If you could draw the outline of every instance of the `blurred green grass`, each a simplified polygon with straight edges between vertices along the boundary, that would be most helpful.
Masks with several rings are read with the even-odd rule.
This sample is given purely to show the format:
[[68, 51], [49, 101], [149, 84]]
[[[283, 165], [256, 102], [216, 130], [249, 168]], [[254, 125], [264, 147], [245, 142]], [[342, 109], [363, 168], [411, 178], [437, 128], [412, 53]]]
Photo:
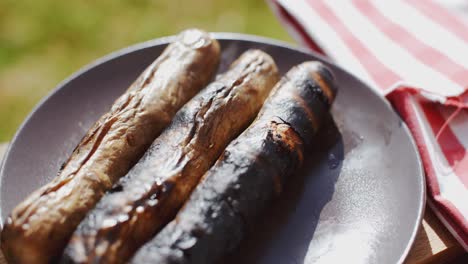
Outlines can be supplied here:
[[175, 34], [188, 27], [197, 27], [210, 31], [239, 32], [260, 35], [288, 41], [292, 41], [275, 18], [263, 0], [101, 0], [97, 1], [89, 0], [64, 1], [58, 0], [0, 0], [0, 142], [10, 140], [17, 128], [38, 101], [62, 80], [81, 67], [95, 59], [113, 51], [132, 44], [163, 36]]

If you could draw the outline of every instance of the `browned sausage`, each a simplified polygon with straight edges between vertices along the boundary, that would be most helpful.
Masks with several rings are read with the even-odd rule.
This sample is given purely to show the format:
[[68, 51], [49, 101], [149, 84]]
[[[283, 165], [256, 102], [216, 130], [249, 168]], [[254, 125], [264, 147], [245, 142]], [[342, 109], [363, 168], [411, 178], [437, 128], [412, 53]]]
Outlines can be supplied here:
[[12, 263], [47, 263], [59, 258], [71, 235], [88, 211], [93, 208], [106, 191], [135, 164], [152, 142], [170, 122], [175, 113], [192, 97], [211, 80], [216, 70], [220, 55], [219, 43], [203, 31], [194, 29], [184, 31], [164, 51], [140, 76], [114, 104], [109, 112], [101, 117], [88, 132], [54, 180], [36, 191], [14, 209], [11, 215], [6, 221], [1, 240], [1, 247], [7, 259]]
[[129, 259], [136, 250], [172, 219], [198, 182], [200, 178], [216, 160], [228, 143], [244, 129], [254, 119], [264, 100], [278, 79], [277, 67], [270, 56], [258, 50], [245, 52], [227, 72], [220, 76], [203, 91], [183, 107], [176, 115], [170, 126], [154, 142], [148, 151], [137, 164], [97, 205], [80, 225], [72, 237], [63, 257], [63, 262], [80, 263], [122, 263]]
[[183, 264], [203, 264], [216, 263], [217, 260], [237, 247], [247, 232], [253, 228], [256, 219], [274, 195], [280, 192], [283, 184], [288, 178], [301, 165], [304, 148], [308, 146], [313, 136], [319, 127], [325, 114], [334, 98], [336, 90], [330, 73], [321, 63], [307, 62], [292, 69], [279, 83], [272, 94], [267, 100], [258, 117], [250, 127], [227, 147], [222, 156], [203, 178], [190, 197], [188, 201], [177, 215], [175, 220], [170, 223], [156, 236], [139, 250], [133, 258], [131, 263]]

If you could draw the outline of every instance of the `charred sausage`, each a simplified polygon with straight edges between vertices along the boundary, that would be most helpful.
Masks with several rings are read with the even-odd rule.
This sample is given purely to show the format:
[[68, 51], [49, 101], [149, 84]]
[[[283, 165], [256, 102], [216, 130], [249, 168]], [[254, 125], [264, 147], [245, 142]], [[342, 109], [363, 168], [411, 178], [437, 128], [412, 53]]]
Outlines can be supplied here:
[[122, 263], [129, 259], [140, 246], [150, 239], [166, 224], [171, 220], [186, 200], [200, 178], [213, 164], [231, 140], [245, 129], [255, 117], [268, 94], [278, 80], [277, 67], [270, 56], [258, 50], [245, 52], [227, 72], [221, 75], [204, 90], [181, 109], [167, 129], [155, 140], [143, 157], [98, 204], [83, 221], [72, 237], [63, 257], [63, 263]]
[[163, 264], [198, 263], [203, 264], [214, 263], [238, 246], [248, 230], [252, 230], [255, 220], [275, 194], [280, 192], [285, 181], [302, 164], [304, 148], [308, 146], [312, 137], [319, 127], [325, 111], [327, 111], [334, 98], [336, 90], [329, 70], [317, 62], [306, 62], [292, 69], [277, 85], [263, 107], [259, 115], [252, 125], [228, 146], [221, 157], [202, 179], [200, 183], [195, 189], [187, 202], [177, 215], [175, 220], [170, 223], [156, 236], [139, 250], [130, 263], [154, 263]]
[[76, 148], [55, 179], [33, 193], [15, 208], [5, 223], [1, 239], [2, 250], [10, 263], [48, 263], [59, 258], [70, 237], [87, 212], [92, 209], [105, 192], [136, 163], [153, 141], [170, 122], [172, 118], [179, 109], [211, 80], [216, 71], [220, 55], [219, 43], [203, 31], [193, 29], [183, 32], [164, 51], [139, 77], [120, 98], [116, 100], [110, 111], [101, 117], [88, 132]]

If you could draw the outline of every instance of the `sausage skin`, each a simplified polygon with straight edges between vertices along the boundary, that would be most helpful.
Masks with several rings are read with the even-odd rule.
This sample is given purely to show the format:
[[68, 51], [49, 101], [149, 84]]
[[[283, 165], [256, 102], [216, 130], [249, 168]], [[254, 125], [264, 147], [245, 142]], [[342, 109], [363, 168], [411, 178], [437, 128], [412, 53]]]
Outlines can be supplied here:
[[272, 198], [281, 192], [283, 184], [296, 170], [302, 163], [304, 150], [308, 146], [321, 123], [325, 113], [334, 99], [336, 90], [332, 75], [328, 69], [318, 62], [307, 62], [295, 67], [278, 83], [264, 105], [257, 118], [248, 129], [232, 142], [228, 146], [221, 157], [205, 175], [175, 219], [139, 250], [132, 259], [130, 263], [149, 263], [168, 264], [193, 263], [202, 264], [215, 263], [223, 256], [237, 248], [242, 239], [253, 226], [258, 215], [265, 209]]
[[106, 191], [136, 163], [153, 141], [170, 122], [176, 112], [211, 80], [216, 71], [220, 56], [220, 48], [218, 42], [202, 31], [193, 29], [184, 31], [164, 51], [138, 78], [123, 95], [116, 100], [109, 112], [103, 115], [88, 132], [76, 148], [55, 179], [33, 193], [15, 208], [5, 223], [1, 239], [1, 247], [9, 263], [48, 263], [58, 260], [71, 235], [89, 210], [93, 208]]
[[186, 200], [201, 177], [213, 164], [231, 140], [243, 131], [255, 117], [268, 94], [279, 78], [276, 66], [272, 58], [267, 54], [257, 50], [252, 50], [244, 53], [231, 67], [227, 72], [221, 75], [203, 91], [188, 103], [177, 113], [169, 127], [156, 139], [140, 161], [113, 188], [86, 217], [72, 237], [62, 259], [63, 263], [122, 263], [129, 259], [140, 246], [150, 239], [166, 224], [171, 220]]

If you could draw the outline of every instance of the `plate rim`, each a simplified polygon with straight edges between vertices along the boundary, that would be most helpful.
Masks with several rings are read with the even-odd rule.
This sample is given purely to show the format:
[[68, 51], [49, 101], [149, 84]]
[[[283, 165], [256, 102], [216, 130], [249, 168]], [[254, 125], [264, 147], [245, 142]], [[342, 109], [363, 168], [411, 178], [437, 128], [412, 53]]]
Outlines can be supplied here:
[[[415, 241], [418, 232], [421, 226], [427, 203], [425, 173], [419, 151], [413, 136], [406, 124], [390, 104], [383, 96], [376, 92], [377, 90], [373, 85], [365, 82], [359, 77], [350, 72], [323, 55], [311, 50], [283, 41], [262, 36], [248, 34], [228, 32], [210, 32], [209, 34], [217, 40], [237, 40], [253, 42], [281, 47], [305, 54], [306, 55], [311, 55], [339, 69], [357, 80], [361, 85], [365, 87], [384, 104], [386, 108], [394, 114], [402, 123], [402, 128], [409, 139], [411, 144], [410, 146], [416, 155], [418, 174], [412, 177], [418, 177], [421, 189], [418, 195], [419, 201], [416, 222], [409, 240], [397, 263], [403, 263], [407, 257]], [[160, 45], [166, 45], [174, 40], [178, 36], [174, 35], [170, 35], [157, 38], [134, 44], [115, 51], [98, 58], [83, 66], [60, 82], [45, 96], [36, 104], [18, 128], [9, 143], [0, 164], [0, 189], [2, 189], [5, 171], [5, 165], [16, 142], [20, 136], [24, 128], [33, 116], [37, 110], [41, 108], [47, 101], [71, 81], [100, 65], [136, 51], [138, 51]], [[2, 210], [0, 206], [0, 231], [3, 227]]]

